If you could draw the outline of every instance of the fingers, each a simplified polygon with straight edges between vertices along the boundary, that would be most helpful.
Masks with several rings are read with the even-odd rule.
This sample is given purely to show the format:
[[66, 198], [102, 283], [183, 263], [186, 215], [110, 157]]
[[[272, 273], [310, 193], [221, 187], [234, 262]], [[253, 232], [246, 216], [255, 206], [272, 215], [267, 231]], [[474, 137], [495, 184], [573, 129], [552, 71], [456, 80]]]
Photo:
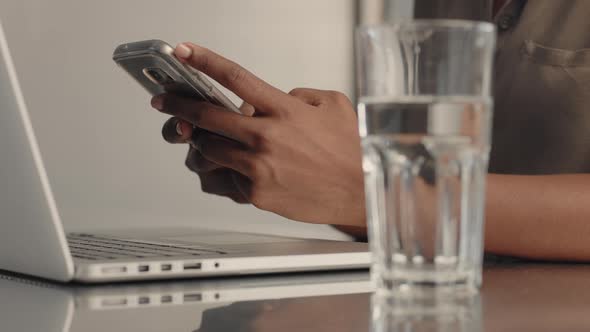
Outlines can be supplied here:
[[288, 95], [257, 77], [253, 74], [239, 65], [207, 49], [191, 43], [182, 43], [177, 46], [175, 50], [175, 55], [182, 61], [189, 64], [196, 69], [206, 74], [233, 92], [245, 101], [260, 110], [271, 113], [280, 109], [292, 102]]
[[251, 197], [252, 188], [252, 184], [251, 180], [247, 177], [241, 174], [235, 172], [231, 174], [233, 182], [235, 186], [239, 192], [241, 197], [242, 197], [248, 202], [250, 202], [249, 197]]
[[320, 90], [311, 89], [305, 88], [297, 88], [290, 91], [289, 94], [310, 105], [315, 106], [319, 106], [324, 103], [324, 99], [322, 94]]
[[203, 157], [212, 162], [221, 166], [232, 169], [247, 176], [251, 174], [253, 170], [251, 161], [252, 159], [252, 154], [239, 143], [217, 135], [205, 132], [204, 132], [199, 135], [198, 140], [196, 145], [200, 148], [200, 152]]
[[237, 192], [233, 193], [229, 193], [225, 195], [224, 196], [229, 198], [235, 202], [239, 204], [246, 204], [250, 203], [247, 198], [242, 195], [241, 192]]
[[187, 156], [185, 164], [192, 171], [197, 173], [200, 179], [202, 192], [227, 197], [240, 204], [245, 204], [250, 202], [248, 200], [237, 187], [234, 181], [234, 176], [239, 173], [231, 169], [222, 167], [204, 158], [199, 151], [192, 147], [190, 147]]
[[157, 96], [152, 99], [152, 106], [160, 111], [182, 119], [198, 127], [236, 140], [248, 145], [253, 144], [253, 138], [257, 132], [256, 127], [256, 120], [250, 117], [227, 111], [219, 106], [189, 98], [166, 94]]
[[204, 158], [200, 152], [196, 149], [190, 145], [185, 162], [186, 167], [190, 170], [194, 172], [199, 173], [210, 172], [221, 168], [221, 166], [214, 163]]
[[201, 187], [204, 192], [212, 194], [220, 195], [224, 195], [232, 193], [237, 193], [237, 189], [234, 184], [232, 177], [231, 172], [234, 172], [230, 169], [224, 168], [219, 168], [219, 169], [212, 171], [200, 174]]
[[216, 195], [227, 197], [238, 203], [243, 204], [248, 203], [248, 201], [244, 195], [238, 190], [233, 180], [233, 174], [237, 173], [231, 169], [221, 168], [213, 171], [199, 174], [201, 184], [201, 188], [203, 192]]
[[173, 117], [166, 121], [162, 128], [162, 135], [165, 140], [170, 143], [175, 144], [182, 143], [186, 143], [191, 138], [193, 130], [193, 126], [189, 123], [183, 120], [176, 117]]
[[255, 108], [251, 105], [244, 101], [240, 107], [240, 109], [241, 113], [248, 116], [253, 116], [255, 112]]

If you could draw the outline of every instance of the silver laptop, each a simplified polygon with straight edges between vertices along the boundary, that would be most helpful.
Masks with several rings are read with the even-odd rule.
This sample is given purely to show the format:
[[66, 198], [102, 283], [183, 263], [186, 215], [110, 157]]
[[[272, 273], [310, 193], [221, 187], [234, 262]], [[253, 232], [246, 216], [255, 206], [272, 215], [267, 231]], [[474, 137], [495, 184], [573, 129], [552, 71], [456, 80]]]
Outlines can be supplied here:
[[[266, 276], [262, 277], [226, 278], [216, 280], [123, 284], [112, 286], [68, 286], [52, 284], [37, 280], [0, 274], [0, 320], [3, 331], [85, 332], [96, 331], [236, 331], [241, 330], [263, 315], [278, 316], [285, 315], [285, 310], [268, 311], [269, 306], [296, 312], [296, 307], [290, 307], [291, 299], [297, 298], [298, 307], [316, 308], [325, 302], [329, 306], [331, 295], [354, 296], [354, 300], [363, 299], [363, 294], [373, 291], [367, 273], [352, 272], [343, 273], [333, 272], [329, 273], [310, 273], [300, 276]], [[285, 321], [284, 325], [292, 325], [294, 330], [300, 331], [301, 326]], [[346, 297], [339, 301], [351, 301]]]
[[368, 268], [370, 260], [367, 245], [362, 243], [301, 239], [220, 231], [189, 229], [135, 230], [115, 232], [66, 234], [63, 229], [57, 203], [54, 198], [20, 87], [3, 30], [0, 23], [0, 263], [0, 269], [32, 275], [59, 281], [104, 282], [129, 280], [285, 272], [300, 271], [352, 269]]

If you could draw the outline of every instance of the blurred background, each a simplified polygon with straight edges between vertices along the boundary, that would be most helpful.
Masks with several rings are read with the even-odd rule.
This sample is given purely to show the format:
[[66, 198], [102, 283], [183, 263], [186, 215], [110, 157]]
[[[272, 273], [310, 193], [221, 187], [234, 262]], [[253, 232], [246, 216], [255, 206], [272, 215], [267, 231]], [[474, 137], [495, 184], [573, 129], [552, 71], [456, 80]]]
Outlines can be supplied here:
[[351, 96], [353, 88], [353, 53], [352, 36], [356, 12], [355, 0], [310, 0], [288, 1], [264, 0], [189, 0], [168, 1], [146, 0], [106, 0], [96, 1], [74, 0], [0, 0], [0, 13], [41, 149], [64, 223], [69, 230], [143, 226], [198, 226], [310, 237], [341, 239], [346, 238], [329, 227], [292, 222], [249, 206], [240, 206], [228, 200], [201, 193], [198, 178], [183, 166], [187, 146], [171, 146], [163, 141], [160, 134], [161, 126], [167, 118], [150, 108], [148, 95], [111, 61], [112, 52], [119, 43], [158, 38], [173, 44], [183, 41], [193, 41], [210, 48], [238, 62], [272, 84], [285, 91], [300, 87], [339, 90]]

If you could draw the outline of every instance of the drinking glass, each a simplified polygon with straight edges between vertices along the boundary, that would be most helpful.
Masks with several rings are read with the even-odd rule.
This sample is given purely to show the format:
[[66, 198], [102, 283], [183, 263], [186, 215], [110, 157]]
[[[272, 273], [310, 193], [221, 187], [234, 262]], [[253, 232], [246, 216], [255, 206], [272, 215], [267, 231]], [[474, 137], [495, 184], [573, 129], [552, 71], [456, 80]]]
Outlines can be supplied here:
[[370, 244], [373, 256], [372, 273], [379, 291], [395, 291], [434, 287], [477, 290], [481, 284], [483, 242], [485, 186], [490, 147], [492, 110], [491, 83], [493, 57], [495, 46], [495, 28], [491, 23], [457, 20], [414, 20], [392, 25], [367, 26], [358, 28], [356, 36], [359, 131], [362, 141], [367, 219]]

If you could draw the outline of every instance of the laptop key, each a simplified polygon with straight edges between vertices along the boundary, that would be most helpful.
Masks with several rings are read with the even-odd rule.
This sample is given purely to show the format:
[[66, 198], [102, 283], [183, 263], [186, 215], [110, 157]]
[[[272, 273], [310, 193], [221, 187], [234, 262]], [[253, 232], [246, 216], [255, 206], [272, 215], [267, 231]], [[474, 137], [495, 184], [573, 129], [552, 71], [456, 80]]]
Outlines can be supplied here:
[[70, 245], [91, 250], [95, 250], [101, 252], [109, 252], [117, 254], [121, 254], [130, 256], [151, 257], [162, 256], [162, 253], [151, 252], [140, 250], [127, 249], [125, 248], [110, 247], [106, 245], [99, 245], [79, 242], [77, 241], [70, 241]]
[[77, 253], [72, 253], [72, 257], [82, 259], [91, 260], [95, 260], [99, 258], [97, 258], [84, 255], [76, 254]]
[[88, 255], [89, 252], [95, 252], [101, 256], [98, 257], [111, 259], [120, 258], [142, 258], [165, 257], [192, 256], [197, 256], [215, 254], [226, 254], [226, 252], [213, 248], [207, 248], [183, 247], [175, 245], [147, 243], [118, 239], [113, 239], [99, 236], [83, 235], [68, 235], [68, 242], [72, 246], [83, 250], [82, 255]]

